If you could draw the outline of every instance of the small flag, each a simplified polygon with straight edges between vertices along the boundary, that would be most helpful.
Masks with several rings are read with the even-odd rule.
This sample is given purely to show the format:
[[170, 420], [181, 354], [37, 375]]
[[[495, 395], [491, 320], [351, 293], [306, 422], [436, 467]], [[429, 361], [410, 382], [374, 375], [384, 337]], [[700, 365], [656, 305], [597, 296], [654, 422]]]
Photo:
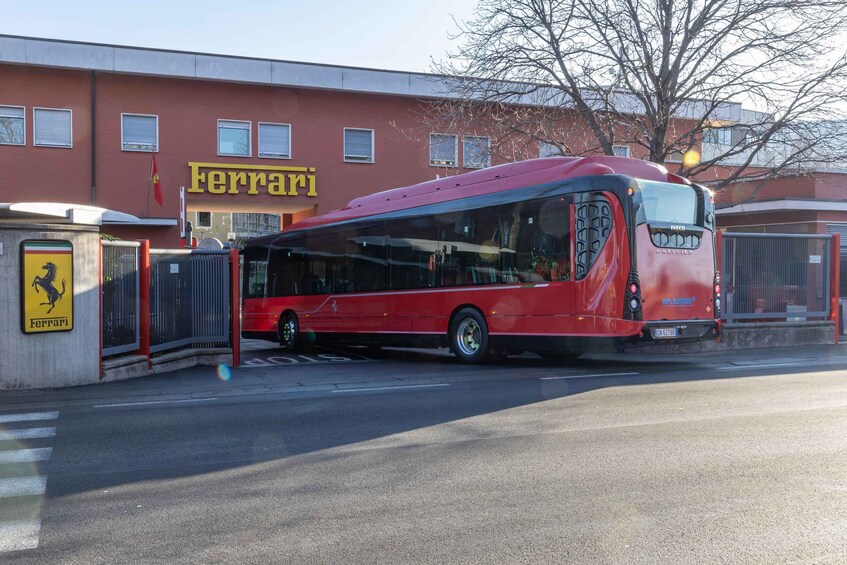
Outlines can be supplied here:
[[154, 198], [161, 208], [163, 205], [163, 195], [161, 189], [157, 165], [155, 157], [155, 154], [152, 154], [152, 161], [151, 178], [154, 190]]

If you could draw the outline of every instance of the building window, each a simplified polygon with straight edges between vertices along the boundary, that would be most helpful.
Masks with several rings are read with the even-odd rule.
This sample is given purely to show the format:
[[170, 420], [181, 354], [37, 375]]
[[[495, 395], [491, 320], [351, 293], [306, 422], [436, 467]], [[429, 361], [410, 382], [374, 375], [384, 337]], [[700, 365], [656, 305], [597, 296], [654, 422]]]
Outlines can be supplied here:
[[34, 108], [34, 145], [39, 146], [72, 148], [72, 110], [58, 109]]
[[539, 153], [539, 157], [543, 158], [548, 157], [556, 156], [560, 156], [563, 154], [559, 148], [559, 147], [552, 143], [540, 142]]
[[430, 134], [430, 166], [436, 166], [457, 167], [457, 147], [458, 141], [456, 135], [434, 134]]
[[732, 144], [732, 128], [709, 128], [704, 130], [703, 137], [703, 142], [707, 144], [720, 145], [724, 145], [728, 146]]
[[158, 117], [153, 115], [121, 114], [121, 138], [123, 151], [141, 151], [145, 152], [158, 151]]
[[25, 108], [12, 106], [0, 106], [0, 144], [13, 145], [25, 145]]
[[355, 162], [374, 163], [374, 130], [370, 129], [364, 129], [344, 128], [344, 161]]
[[469, 136], [463, 138], [463, 159], [465, 168], [484, 168], [490, 166], [490, 139], [486, 137]]
[[218, 120], [218, 156], [230, 156], [251, 157], [251, 121], [244, 121]]
[[205, 228], [211, 228], [211, 212], [196, 212], [196, 220], [197, 224], [196, 227]]
[[613, 145], [613, 152], [615, 156], [624, 157], [630, 157], [630, 147], [627, 145]]
[[288, 124], [266, 123], [259, 122], [258, 130], [259, 157], [272, 158], [282, 158], [289, 159], [291, 156], [291, 126]]

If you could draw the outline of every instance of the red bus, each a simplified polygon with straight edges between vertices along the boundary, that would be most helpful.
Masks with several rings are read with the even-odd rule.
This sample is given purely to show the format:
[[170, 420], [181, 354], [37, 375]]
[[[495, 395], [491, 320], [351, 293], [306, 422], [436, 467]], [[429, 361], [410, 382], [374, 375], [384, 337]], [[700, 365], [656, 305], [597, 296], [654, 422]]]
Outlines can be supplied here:
[[398, 346], [449, 347], [462, 362], [482, 362], [491, 356], [526, 350], [560, 358], [624, 343], [714, 339], [720, 304], [716, 267], [714, 204], [709, 191], [667, 171], [660, 165], [619, 156], [545, 158], [512, 163], [356, 198], [338, 210], [297, 223], [277, 234], [249, 240], [244, 249], [243, 336], [273, 340], [293, 350], [314, 342]]

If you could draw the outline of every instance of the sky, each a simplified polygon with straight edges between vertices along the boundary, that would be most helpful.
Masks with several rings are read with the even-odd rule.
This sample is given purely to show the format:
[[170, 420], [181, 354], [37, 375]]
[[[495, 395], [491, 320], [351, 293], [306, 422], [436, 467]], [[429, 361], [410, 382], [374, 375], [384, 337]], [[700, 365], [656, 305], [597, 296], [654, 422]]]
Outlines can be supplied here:
[[390, 2], [386, 0], [358, 0], [354, 2], [294, 0], [205, 0], [147, 0], [143, 2], [76, 0], [30, 0], [0, 0], [0, 33], [4, 34], [265, 58], [420, 72], [432, 71], [432, 60], [442, 60], [455, 45], [447, 36], [458, 31], [454, 18], [461, 21], [472, 17], [477, 0], [411, 0]]

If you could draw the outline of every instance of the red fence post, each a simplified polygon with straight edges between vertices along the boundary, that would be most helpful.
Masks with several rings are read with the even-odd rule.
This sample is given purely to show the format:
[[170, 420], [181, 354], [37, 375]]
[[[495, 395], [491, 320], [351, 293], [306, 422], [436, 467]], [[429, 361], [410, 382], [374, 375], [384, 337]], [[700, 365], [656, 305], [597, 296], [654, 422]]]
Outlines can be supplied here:
[[830, 262], [830, 291], [831, 309], [830, 318], [835, 324], [835, 344], [839, 344], [839, 338], [841, 322], [839, 314], [840, 306], [840, 234], [835, 233], [831, 235]]
[[715, 231], [715, 269], [717, 273], [721, 291], [718, 298], [721, 298], [721, 313], [716, 315], [716, 322], [718, 330], [718, 334], [716, 340], [717, 344], [721, 342], [721, 336], [723, 311], [727, 306], [726, 301], [722, 298], [727, 295], [724, 291], [724, 286], [725, 282], [721, 273], [722, 263], [723, 241], [723, 232], [719, 231]]
[[140, 344], [139, 354], [146, 356], [147, 360], [148, 370], [152, 367], [150, 347], [151, 347], [150, 336], [150, 320], [151, 316], [150, 293], [151, 275], [150, 252], [150, 244], [149, 240], [141, 240], [141, 245], [139, 249], [139, 314]]
[[103, 306], [103, 243], [101, 238], [98, 242], [98, 297], [99, 319], [99, 348], [100, 370], [99, 378], [103, 379], [104, 375], [103, 362], [103, 332], [104, 328], [103, 317], [104, 313]]
[[240, 265], [239, 253], [238, 249], [231, 249], [229, 256], [230, 261], [231, 287], [231, 306], [232, 336], [231, 340], [232, 352], [232, 366], [237, 368], [240, 364], [240, 293], [239, 289], [240, 283], [240, 279], [239, 275]]

